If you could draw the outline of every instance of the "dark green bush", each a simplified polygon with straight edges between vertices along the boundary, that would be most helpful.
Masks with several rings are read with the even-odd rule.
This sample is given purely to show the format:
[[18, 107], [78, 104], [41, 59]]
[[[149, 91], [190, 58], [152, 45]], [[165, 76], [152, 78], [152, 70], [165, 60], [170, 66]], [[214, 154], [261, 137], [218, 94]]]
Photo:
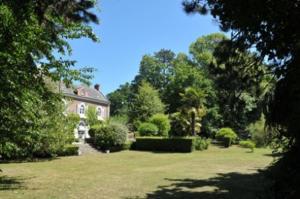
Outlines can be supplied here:
[[142, 136], [157, 136], [158, 134], [158, 127], [154, 124], [147, 122], [143, 122], [145, 123], [141, 123], [138, 129], [139, 134]]
[[98, 148], [102, 150], [107, 150], [107, 149], [111, 150], [113, 149], [120, 148], [121, 149], [127, 138], [127, 135], [128, 131], [127, 127], [121, 124], [109, 124], [96, 129], [95, 136], [95, 138], [94, 145]]
[[60, 156], [67, 156], [78, 155], [78, 151], [79, 147], [75, 145], [73, 145], [69, 144], [71, 145], [67, 145], [60, 151], [58, 151], [57, 155]]
[[251, 136], [251, 140], [255, 143], [256, 147], [263, 147], [267, 146], [270, 142], [270, 137], [269, 135], [271, 134], [265, 126], [265, 119], [263, 115], [259, 120], [254, 123], [250, 124], [247, 128]]
[[252, 152], [253, 152], [255, 147], [255, 143], [250, 140], [246, 140], [244, 141], [240, 141], [239, 144], [241, 147], [250, 149], [251, 151]]
[[90, 127], [89, 132], [88, 132], [91, 138], [94, 138], [97, 130], [99, 129], [104, 125], [100, 125], [98, 124], [99, 125], [94, 125]]
[[208, 149], [208, 147], [210, 144], [210, 140], [208, 139], [203, 138], [199, 137], [195, 137], [194, 140], [194, 144], [195, 150], [204, 150]]
[[171, 127], [170, 125], [170, 121], [167, 115], [161, 114], [156, 114], [154, 115], [150, 118], [149, 122], [157, 126], [158, 130], [158, 136], [162, 136], [167, 137]]
[[134, 150], [151, 151], [156, 151], [175, 152], [192, 152], [194, 148], [193, 143], [194, 138], [173, 138], [153, 137], [138, 137], [135, 142], [134, 142], [132, 147]]
[[126, 141], [122, 146], [122, 150], [130, 150], [132, 146], [132, 143], [134, 142], [130, 141]]
[[235, 132], [230, 128], [221, 128], [216, 134], [216, 139], [222, 142], [225, 147], [229, 147], [230, 146], [237, 140], [237, 136]]

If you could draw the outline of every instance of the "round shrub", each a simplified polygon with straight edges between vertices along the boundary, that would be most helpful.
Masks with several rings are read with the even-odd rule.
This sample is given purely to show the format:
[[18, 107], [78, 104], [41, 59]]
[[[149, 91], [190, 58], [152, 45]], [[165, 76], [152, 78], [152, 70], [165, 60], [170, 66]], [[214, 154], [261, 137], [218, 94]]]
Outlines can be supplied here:
[[153, 115], [150, 119], [149, 122], [156, 125], [158, 129], [158, 136], [162, 136], [167, 137], [171, 127], [170, 124], [170, 122], [168, 116], [163, 114], [157, 114]]
[[89, 132], [88, 132], [91, 138], [94, 138], [97, 130], [101, 128], [103, 126], [101, 125], [94, 125], [90, 127]]
[[110, 124], [101, 127], [96, 130], [95, 137], [95, 143], [94, 143], [96, 147], [101, 149], [104, 150], [108, 150], [116, 149], [120, 148], [121, 150], [123, 144], [126, 142], [128, 130], [127, 127], [121, 124]]
[[204, 150], [208, 149], [209, 143], [210, 145], [210, 140], [208, 139], [203, 138], [199, 137], [195, 137], [194, 142], [195, 151], [196, 150]]
[[252, 152], [253, 152], [255, 147], [255, 143], [250, 140], [245, 140], [247, 141], [240, 141], [239, 144], [241, 147], [250, 149], [251, 151]]
[[146, 122], [145, 123], [141, 123], [138, 129], [139, 134], [142, 136], [157, 136], [158, 134], [158, 127], [154, 124]]
[[237, 134], [230, 128], [221, 128], [216, 134], [216, 139], [222, 142], [225, 147], [227, 147], [231, 146], [231, 145], [237, 138]]

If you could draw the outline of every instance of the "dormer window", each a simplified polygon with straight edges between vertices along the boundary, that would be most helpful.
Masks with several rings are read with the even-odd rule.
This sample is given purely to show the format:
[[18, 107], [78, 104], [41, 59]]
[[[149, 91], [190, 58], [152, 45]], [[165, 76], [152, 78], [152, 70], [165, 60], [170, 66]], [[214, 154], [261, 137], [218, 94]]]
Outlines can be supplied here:
[[84, 104], [81, 104], [79, 110], [80, 115], [81, 114], [85, 114], [85, 108]]

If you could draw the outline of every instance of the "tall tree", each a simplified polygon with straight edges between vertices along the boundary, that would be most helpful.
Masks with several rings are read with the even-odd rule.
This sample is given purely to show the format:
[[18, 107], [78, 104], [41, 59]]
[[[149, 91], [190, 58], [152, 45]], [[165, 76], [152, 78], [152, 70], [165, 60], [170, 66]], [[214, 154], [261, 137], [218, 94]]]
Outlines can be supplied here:
[[190, 45], [189, 50], [193, 62], [197, 68], [202, 70], [206, 78], [211, 80], [211, 88], [205, 104], [207, 108], [206, 116], [202, 119], [202, 132], [208, 136], [217, 132], [218, 128], [224, 126], [223, 121], [223, 116], [221, 115], [220, 108], [224, 104], [220, 104], [217, 96], [218, 92], [215, 81], [213, 76], [209, 70], [211, 64], [216, 64], [216, 59], [213, 53], [219, 44], [226, 39], [225, 35], [221, 33], [214, 33], [200, 37], [194, 42]]
[[191, 125], [191, 135], [196, 135], [195, 129], [196, 121], [200, 123], [202, 119], [205, 114], [205, 110], [204, 103], [206, 98], [206, 94], [201, 90], [190, 87], [189, 87], [185, 89], [184, 93], [181, 94], [182, 99], [181, 100], [183, 104], [183, 105], [182, 109], [186, 112], [189, 117], [190, 115]]
[[194, 42], [190, 45], [189, 50], [193, 58], [193, 60], [197, 65], [197, 66], [202, 68], [206, 70], [208, 68], [211, 63], [215, 63], [215, 58], [213, 54], [216, 48], [220, 43], [226, 39], [227, 39], [225, 35], [221, 33], [214, 33], [200, 37]]
[[26, 145], [26, 141], [37, 137], [40, 131], [44, 130], [41, 124], [43, 117], [52, 111], [51, 106], [57, 103], [61, 100], [59, 95], [55, 94], [49, 89], [44, 81], [46, 77], [55, 81], [62, 80], [69, 85], [74, 80], [85, 81], [92, 76], [88, 73], [93, 70], [87, 67], [81, 71], [75, 70], [71, 67], [76, 63], [72, 60], [65, 60], [58, 56], [54, 56], [54, 51], [61, 55], [72, 52], [67, 40], [83, 37], [87, 37], [97, 41], [88, 22], [98, 22], [96, 15], [89, 11], [96, 3], [91, 0], [70, 0], [66, 1], [56, 0], [51, 1], [35, 0], [26, 0], [22, 1], [10, 0], [2, 0], [0, 6], [0, 68], [1, 72], [0, 79], [0, 138], [0, 152], [11, 149], [16, 151], [29, 150], [31, 146]]
[[175, 55], [171, 50], [161, 49], [161, 50], [155, 53], [154, 52], [154, 56], [149, 55], [145, 55], [142, 59], [140, 66], [139, 73], [135, 78], [133, 82], [133, 86], [137, 88], [136, 86], [140, 85], [141, 81], [146, 81], [150, 83], [155, 89], [158, 89], [161, 95], [162, 96], [165, 91], [164, 89], [165, 89], [168, 84], [170, 80], [170, 76], [172, 75], [172, 63], [175, 57]]
[[233, 33], [232, 40], [235, 44], [231, 47], [242, 49], [255, 48], [259, 53], [261, 59], [267, 59], [272, 65], [273, 74], [279, 78], [273, 91], [268, 98], [268, 108], [266, 108], [266, 119], [268, 124], [273, 127], [276, 133], [273, 135], [282, 143], [280, 147], [284, 149], [284, 155], [277, 164], [279, 168], [275, 176], [277, 180], [273, 187], [276, 192], [275, 198], [299, 198], [300, 192], [297, 186], [300, 182], [300, 176], [299, 172], [300, 164], [300, 160], [299, 156], [300, 150], [300, 110], [299, 106], [300, 98], [300, 70], [299, 66], [300, 62], [300, 31], [298, 27], [298, 20], [300, 16], [299, 8], [300, 4], [299, 0], [292, 0], [288, 1], [280, 0], [275, 1], [263, 0], [241, 1], [226, 0], [222, 1], [214, 0], [193, 0], [184, 2], [186, 12], [195, 12], [204, 14], [209, 11], [218, 21], [222, 30], [226, 31], [231, 30]]
[[215, 59], [215, 63], [212, 63], [208, 69], [210, 75], [215, 83], [218, 98], [220, 113], [223, 119], [223, 126], [228, 126], [232, 128], [237, 132], [241, 133], [246, 132], [246, 128], [249, 124], [254, 122], [259, 119], [262, 113], [262, 105], [264, 101], [264, 96], [269, 88], [268, 84], [272, 85], [273, 81], [269, 80], [266, 86], [264, 82], [268, 81], [270, 72], [260, 59], [253, 53], [247, 52], [249, 51], [232, 50], [230, 41], [224, 40], [216, 49], [214, 53]]
[[150, 117], [157, 113], [164, 113], [164, 109], [165, 107], [161, 100], [160, 99], [158, 91], [153, 88], [150, 84], [144, 81], [143, 81], [139, 87], [136, 95], [134, 98], [132, 103], [130, 107], [129, 118], [130, 121], [135, 122], [141, 121], [143, 122], [147, 121]]
[[211, 83], [212, 83], [209, 79], [205, 77], [204, 73], [201, 69], [197, 68], [195, 64], [189, 59], [187, 55], [181, 53], [177, 55], [177, 56], [173, 63], [173, 74], [169, 83], [166, 89], [166, 93], [164, 97], [166, 102], [168, 102], [168, 113], [172, 113], [176, 112], [178, 108], [182, 106], [181, 98], [180, 93], [184, 93], [185, 89], [188, 87], [192, 87], [200, 89], [206, 91], [208, 95], [214, 95], [210, 92], [214, 92], [212, 90]]
[[132, 100], [133, 92], [132, 85], [128, 83], [124, 83], [126, 84], [122, 85], [116, 90], [108, 94], [108, 97], [111, 103], [110, 106], [110, 113], [112, 116], [119, 115], [127, 115], [129, 110], [129, 104], [130, 104]]

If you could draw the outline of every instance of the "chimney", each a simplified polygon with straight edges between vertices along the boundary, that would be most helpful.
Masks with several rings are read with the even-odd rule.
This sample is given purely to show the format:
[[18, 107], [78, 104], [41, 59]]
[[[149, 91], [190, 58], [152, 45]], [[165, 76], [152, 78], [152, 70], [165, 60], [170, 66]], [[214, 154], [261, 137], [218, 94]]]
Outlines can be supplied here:
[[97, 91], [100, 91], [100, 85], [99, 84], [95, 84], [94, 87]]

